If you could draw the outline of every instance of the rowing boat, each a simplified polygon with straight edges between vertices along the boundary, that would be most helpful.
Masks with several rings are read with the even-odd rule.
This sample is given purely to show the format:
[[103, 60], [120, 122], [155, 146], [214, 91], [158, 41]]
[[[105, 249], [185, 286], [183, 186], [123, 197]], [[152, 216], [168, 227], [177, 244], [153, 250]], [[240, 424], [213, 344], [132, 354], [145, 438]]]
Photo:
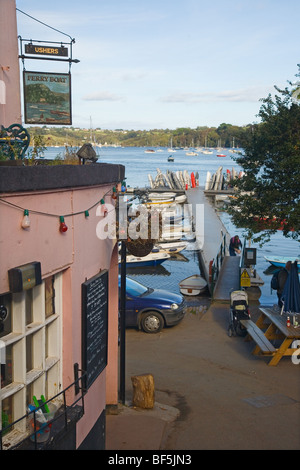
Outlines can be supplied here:
[[183, 280], [179, 283], [180, 291], [183, 295], [188, 295], [193, 296], [198, 295], [206, 290], [207, 286], [207, 284], [206, 280], [199, 275], [196, 274], [189, 277]]

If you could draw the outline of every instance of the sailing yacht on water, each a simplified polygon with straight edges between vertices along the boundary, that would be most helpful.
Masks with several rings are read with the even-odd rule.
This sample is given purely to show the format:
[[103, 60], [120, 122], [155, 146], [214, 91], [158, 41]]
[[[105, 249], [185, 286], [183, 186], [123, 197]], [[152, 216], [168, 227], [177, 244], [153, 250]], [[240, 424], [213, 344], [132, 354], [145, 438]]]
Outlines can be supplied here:
[[205, 148], [200, 152], [203, 154], [212, 154], [213, 152], [213, 151], [207, 148], [207, 135], [205, 138]]
[[101, 147], [101, 144], [99, 144], [96, 142], [95, 135], [93, 131], [92, 120], [91, 115], [90, 118], [90, 142], [93, 147]]
[[172, 142], [172, 138], [171, 136], [170, 144], [170, 148], [167, 149], [168, 152], [175, 152], [177, 151], [173, 149]]

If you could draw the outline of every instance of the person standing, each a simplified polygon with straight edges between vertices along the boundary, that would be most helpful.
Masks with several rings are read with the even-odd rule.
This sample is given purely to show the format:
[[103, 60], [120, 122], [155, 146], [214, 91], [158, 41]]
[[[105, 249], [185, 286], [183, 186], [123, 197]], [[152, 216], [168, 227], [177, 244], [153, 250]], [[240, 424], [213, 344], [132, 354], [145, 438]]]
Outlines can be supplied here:
[[239, 235], [236, 235], [230, 239], [229, 250], [230, 256], [236, 256], [236, 255], [241, 253], [241, 250], [242, 244], [238, 236]]
[[278, 283], [277, 293], [278, 301], [278, 306], [281, 308], [283, 304], [282, 303], [282, 295], [284, 288], [286, 282], [291, 268], [291, 261], [288, 261], [283, 269], [282, 267], [279, 272], [277, 277], [278, 279], [277, 283]]

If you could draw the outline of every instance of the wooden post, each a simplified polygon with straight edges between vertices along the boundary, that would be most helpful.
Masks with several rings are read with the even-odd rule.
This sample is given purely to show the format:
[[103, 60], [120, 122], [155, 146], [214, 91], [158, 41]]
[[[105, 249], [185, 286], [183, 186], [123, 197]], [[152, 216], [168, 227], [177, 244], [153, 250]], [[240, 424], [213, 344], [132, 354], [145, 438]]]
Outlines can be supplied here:
[[154, 408], [155, 395], [154, 382], [154, 378], [152, 374], [143, 374], [145, 375], [133, 376], [131, 378], [133, 389], [133, 405], [141, 408], [150, 409]]

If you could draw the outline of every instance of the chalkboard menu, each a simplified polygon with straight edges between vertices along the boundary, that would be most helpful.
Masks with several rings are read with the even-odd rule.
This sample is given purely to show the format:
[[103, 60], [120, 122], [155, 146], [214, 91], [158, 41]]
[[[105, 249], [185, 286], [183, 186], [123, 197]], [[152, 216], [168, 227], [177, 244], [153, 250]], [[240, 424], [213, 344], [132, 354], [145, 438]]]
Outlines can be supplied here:
[[106, 269], [89, 280], [82, 284], [82, 328], [83, 340], [82, 342], [83, 352], [82, 356], [83, 368], [86, 372], [86, 388], [90, 386], [107, 365], [107, 342], [108, 320], [108, 271]]

